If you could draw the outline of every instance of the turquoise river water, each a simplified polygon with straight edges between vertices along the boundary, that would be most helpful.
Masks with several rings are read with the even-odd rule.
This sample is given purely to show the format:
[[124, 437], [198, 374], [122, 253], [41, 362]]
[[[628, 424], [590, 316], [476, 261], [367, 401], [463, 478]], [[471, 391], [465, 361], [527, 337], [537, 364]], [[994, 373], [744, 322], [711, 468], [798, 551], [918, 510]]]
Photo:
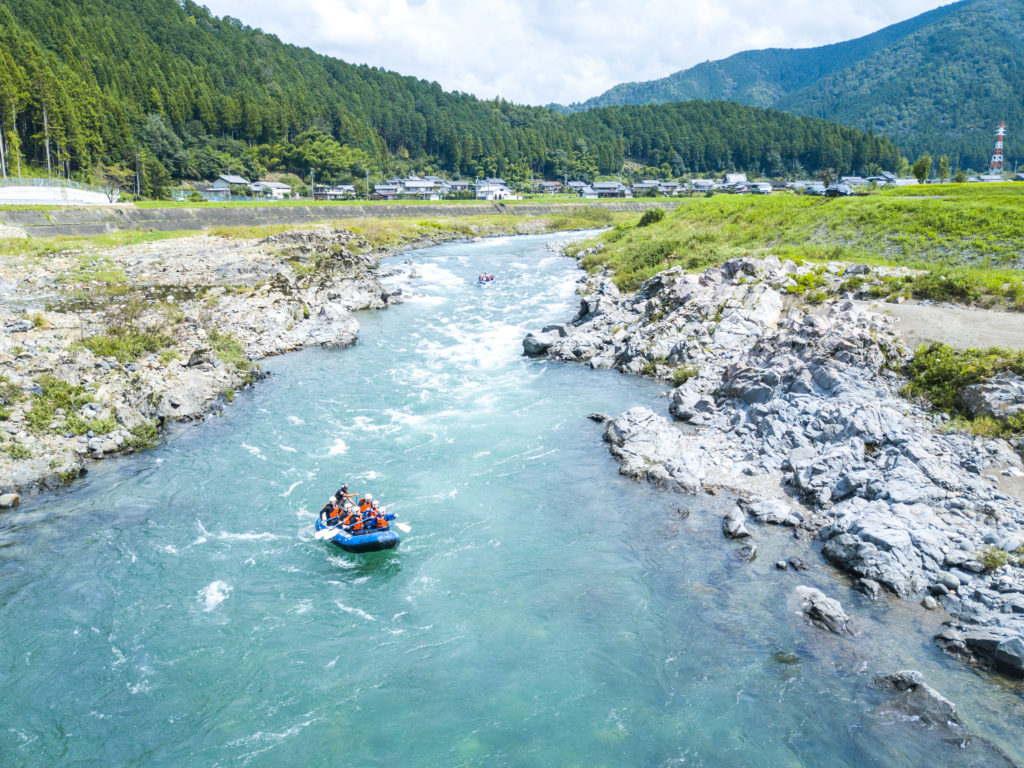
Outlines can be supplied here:
[[[0, 518], [0, 766], [851, 766], [994, 765], [984, 739], [1018, 760], [1024, 757], [1021, 691], [941, 656], [929, 638], [938, 617], [894, 600], [869, 605], [811, 551], [778, 530], [756, 529], [759, 557], [746, 565], [720, 533], [726, 497], [679, 497], [621, 477], [588, 413], [646, 405], [665, 412], [664, 387], [646, 380], [520, 356], [524, 333], [575, 313], [576, 264], [543, 248], [553, 237], [525, 237], [444, 246], [409, 254], [417, 274], [391, 277], [411, 294], [407, 304], [361, 315], [360, 343], [350, 349], [306, 351], [269, 361], [270, 378], [238, 396], [221, 417], [177, 430], [153, 452], [101, 465], [70, 490], [36, 498]], [[345, 481], [383, 500], [413, 530], [395, 551], [354, 557], [312, 537], [312, 523], [325, 498]], [[876, 709], [889, 698], [871, 683], [876, 674], [914, 667], [954, 702], [978, 739], [965, 748], [947, 744], [934, 732]], [[799, 583], [818, 585], [856, 614], [858, 636], [840, 640], [804, 624], [790, 595]], [[808, 572], [776, 571], [774, 561], [795, 554], [813, 564]], [[480, 289], [475, 276], [485, 269], [497, 274], [496, 284]]]

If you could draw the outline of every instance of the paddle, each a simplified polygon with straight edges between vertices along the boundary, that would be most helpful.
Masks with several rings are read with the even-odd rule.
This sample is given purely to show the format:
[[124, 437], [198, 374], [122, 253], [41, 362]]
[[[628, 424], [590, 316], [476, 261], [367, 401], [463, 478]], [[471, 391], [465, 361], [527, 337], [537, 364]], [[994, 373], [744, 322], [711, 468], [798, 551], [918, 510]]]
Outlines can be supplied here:
[[[339, 532], [343, 530], [340, 526], [331, 526], [316, 531], [314, 535], [317, 540], [329, 540], [336, 536]], [[411, 528], [408, 524], [394, 521], [390, 521], [390, 525], [405, 533], [411, 532]]]

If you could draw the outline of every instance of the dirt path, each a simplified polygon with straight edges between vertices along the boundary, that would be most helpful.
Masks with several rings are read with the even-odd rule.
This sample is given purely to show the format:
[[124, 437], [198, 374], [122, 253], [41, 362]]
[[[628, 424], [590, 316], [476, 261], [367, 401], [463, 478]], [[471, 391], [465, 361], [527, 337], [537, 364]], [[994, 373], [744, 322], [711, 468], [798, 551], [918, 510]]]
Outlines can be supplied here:
[[910, 302], [893, 304], [877, 301], [858, 301], [857, 304], [892, 317], [896, 327], [910, 349], [935, 341], [960, 349], [998, 347], [1018, 350], [1024, 349], [1024, 313], [1003, 312]]

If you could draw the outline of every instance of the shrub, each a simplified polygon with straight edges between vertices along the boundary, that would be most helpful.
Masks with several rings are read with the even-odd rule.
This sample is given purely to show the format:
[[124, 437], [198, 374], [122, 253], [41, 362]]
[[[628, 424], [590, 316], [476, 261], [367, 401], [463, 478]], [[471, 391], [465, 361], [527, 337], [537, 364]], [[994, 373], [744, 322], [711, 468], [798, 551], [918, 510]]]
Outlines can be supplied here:
[[910, 380], [904, 391], [905, 396], [924, 397], [936, 407], [950, 413], [957, 413], [967, 418], [971, 417], [961, 399], [964, 391], [968, 386], [985, 381], [1000, 373], [1009, 372], [1024, 376], [1024, 353], [997, 348], [961, 350], [955, 350], [948, 345], [933, 343], [917, 350], [908, 367]]
[[138, 451], [147, 450], [155, 446], [157, 443], [159, 431], [156, 422], [145, 422], [130, 429], [131, 437], [126, 443], [126, 447], [131, 450]]
[[665, 212], [663, 208], [659, 207], [655, 207], [647, 210], [643, 213], [638, 223], [638, 227], [645, 227], [663, 220], [665, 216]]
[[26, 393], [21, 387], [13, 383], [4, 375], [0, 373], [0, 413], [6, 412], [7, 416], [0, 416], [0, 420], [4, 420], [10, 416], [10, 406], [25, 399]]
[[74, 413], [93, 399], [84, 386], [71, 384], [50, 375], [43, 375], [35, 380], [42, 392], [33, 396], [33, 407], [26, 415], [26, 420], [33, 431], [40, 432], [47, 431], [54, 418], [58, 409], [63, 409], [72, 421], [79, 418]]
[[158, 351], [166, 347], [171, 343], [171, 339], [153, 329], [138, 330], [121, 327], [114, 329], [108, 334], [99, 334], [90, 336], [83, 339], [82, 344], [96, 355], [102, 357], [113, 357], [122, 363], [132, 362], [144, 354]]
[[2, 450], [6, 453], [13, 459], [28, 459], [32, 457], [32, 451], [27, 447], [18, 443], [10, 443], [3, 446]]
[[248, 371], [252, 365], [251, 361], [246, 357], [242, 345], [229, 333], [224, 333], [212, 328], [208, 335], [208, 341], [220, 360], [242, 371]]
[[989, 571], [995, 570], [1004, 565], [1009, 561], [1009, 556], [1007, 552], [992, 545], [987, 545], [977, 555], [977, 560]]
[[672, 374], [671, 380], [674, 386], [678, 387], [685, 383], [699, 373], [698, 369], [693, 366], [680, 366], [675, 369]]

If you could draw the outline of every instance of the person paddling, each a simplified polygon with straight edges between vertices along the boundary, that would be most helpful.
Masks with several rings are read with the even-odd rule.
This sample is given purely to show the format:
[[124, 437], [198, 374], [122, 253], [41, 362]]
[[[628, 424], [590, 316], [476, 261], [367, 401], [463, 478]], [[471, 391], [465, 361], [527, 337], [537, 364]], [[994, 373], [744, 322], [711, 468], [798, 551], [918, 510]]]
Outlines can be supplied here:
[[336, 525], [341, 514], [341, 510], [338, 506], [336, 497], [332, 496], [324, 507], [320, 512], [320, 519], [324, 521], [326, 525], [331, 526]]
[[336, 493], [335, 496], [339, 504], [344, 507], [347, 504], [354, 501], [356, 494], [350, 494], [348, 485], [345, 482]]

